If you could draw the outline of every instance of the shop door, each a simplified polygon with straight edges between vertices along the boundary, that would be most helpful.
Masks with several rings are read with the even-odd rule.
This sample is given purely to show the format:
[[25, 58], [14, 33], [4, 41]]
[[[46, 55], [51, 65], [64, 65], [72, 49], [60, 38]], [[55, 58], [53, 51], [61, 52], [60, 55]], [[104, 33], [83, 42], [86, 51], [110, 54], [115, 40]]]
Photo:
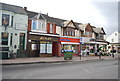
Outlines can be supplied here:
[[20, 42], [20, 46], [19, 49], [24, 50], [25, 48], [25, 33], [20, 33], [20, 40], [19, 38]]
[[33, 45], [32, 43], [31, 46], [31, 50], [32, 48], [31, 55], [33, 57], [38, 57], [39, 56], [39, 52], [40, 48], [39, 43], [38, 43], [34, 41]]

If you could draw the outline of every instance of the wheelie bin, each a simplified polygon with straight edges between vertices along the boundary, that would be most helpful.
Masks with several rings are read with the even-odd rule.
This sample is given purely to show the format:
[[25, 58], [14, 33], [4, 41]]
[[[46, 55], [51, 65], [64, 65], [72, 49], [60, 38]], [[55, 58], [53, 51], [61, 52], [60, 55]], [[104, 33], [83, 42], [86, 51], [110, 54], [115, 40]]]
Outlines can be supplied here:
[[71, 61], [73, 57], [73, 51], [71, 50], [68, 50], [64, 51], [64, 59], [65, 61], [68, 57]]

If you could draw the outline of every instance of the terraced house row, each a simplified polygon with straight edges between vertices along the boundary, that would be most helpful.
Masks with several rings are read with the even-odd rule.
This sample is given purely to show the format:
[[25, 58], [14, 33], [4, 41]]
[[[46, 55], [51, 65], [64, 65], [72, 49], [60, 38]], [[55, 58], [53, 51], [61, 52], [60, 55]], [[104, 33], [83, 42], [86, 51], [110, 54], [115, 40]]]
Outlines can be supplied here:
[[78, 56], [83, 50], [88, 49], [90, 52], [90, 54], [94, 54], [96, 52], [97, 48], [102, 47], [104, 52], [106, 52], [107, 45], [108, 43], [104, 38], [104, 37], [106, 34], [103, 28], [101, 28], [93, 26], [89, 23], [85, 24], [73, 21], [74, 20], [67, 20], [59, 18], [50, 17], [48, 14], [44, 14], [31, 11], [28, 11], [26, 6], [23, 8], [18, 6], [1, 3], [0, 4], [0, 19], [0, 44], [1, 54], [3, 57], [4, 58], [8, 58], [10, 57], [10, 53], [12, 53], [16, 54], [16, 57], [44, 57], [59, 56], [63, 56], [64, 50], [71, 50], [73, 51], [75, 56]]

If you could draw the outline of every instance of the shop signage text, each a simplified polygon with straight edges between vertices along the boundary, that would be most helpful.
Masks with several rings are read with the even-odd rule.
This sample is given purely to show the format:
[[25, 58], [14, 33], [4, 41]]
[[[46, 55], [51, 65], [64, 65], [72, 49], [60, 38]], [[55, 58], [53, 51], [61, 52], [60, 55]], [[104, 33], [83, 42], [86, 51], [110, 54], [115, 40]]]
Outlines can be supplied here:
[[43, 41], [49, 41], [58, 42], [59, 39], [54, 37], [50, 37], [40, 36], [30, 36], [30, 40]]
[[65, 38], [61, 37], [60, 40], [60, 42], [68, 42], [79, 43], [80, 41], [80, 39], [69, 38]]

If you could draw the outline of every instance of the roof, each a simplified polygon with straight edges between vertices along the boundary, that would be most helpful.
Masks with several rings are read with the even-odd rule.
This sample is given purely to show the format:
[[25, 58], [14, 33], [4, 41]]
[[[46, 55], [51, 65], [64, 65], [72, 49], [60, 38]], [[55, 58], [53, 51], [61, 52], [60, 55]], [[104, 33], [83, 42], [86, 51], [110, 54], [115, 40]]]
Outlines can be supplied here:
[[[35, 19], [43, 19], [43, 17], [48, 21], [54, 23], [56, 23], [56, 25], [61, 26], [63, 26], [63, 22], [67, 20], [57, 18], [51, 17], [45, 14], [37, 13], [39, 14], [37, 14], [32, 18]], [[42, 18], [41, 16], [42, 14]], [[41, 14], [41, 15], [40, 16], [40, 14]]]
[[27, 14], [28, 14], [28, 18], [32, 18], [39, 13], [31, 11], [26, 10]]
[[93, 28], [93, 31], [96, 33], [98, 33], [107, 34], [105, 33], [103, 28]]
[[[57, 26], [60, 26], [63, 27], [64, 24], [64, 22], [70, 22], [64, 19], [60, 19], [60, 18], [54, 18], [54, 17], [50, 17], [50, 16], [48, 16], [47, 14], [42, 14], [42, 13], [39, 13], [33, 17], [33, 19], [44, 19], [45, 18], [46, 20], [50, 22], [55, 23]], [[82, 23], [74, 22], [74, 24], [77, 27], [77, 29], [79, 29], [78, 25]], [[43, 18], [43, 17], [45, 17]], [[29, 13], [28, 13], [29, 14]], [[41, 14], [41, 15], [40, 14]], [[42, 15], [42, 16], [41, 16]]]
[[80, 30], [84, 31], [88, 24], [80, 24], [79, 26]]
[[2, 3], [0, 1], [0, 7], [1, 5], [0, 10], [4, 10], [13, 12], [17, 14], [27, 15], [26, 11], [23, 9], [23, 7], [13, 5]]

